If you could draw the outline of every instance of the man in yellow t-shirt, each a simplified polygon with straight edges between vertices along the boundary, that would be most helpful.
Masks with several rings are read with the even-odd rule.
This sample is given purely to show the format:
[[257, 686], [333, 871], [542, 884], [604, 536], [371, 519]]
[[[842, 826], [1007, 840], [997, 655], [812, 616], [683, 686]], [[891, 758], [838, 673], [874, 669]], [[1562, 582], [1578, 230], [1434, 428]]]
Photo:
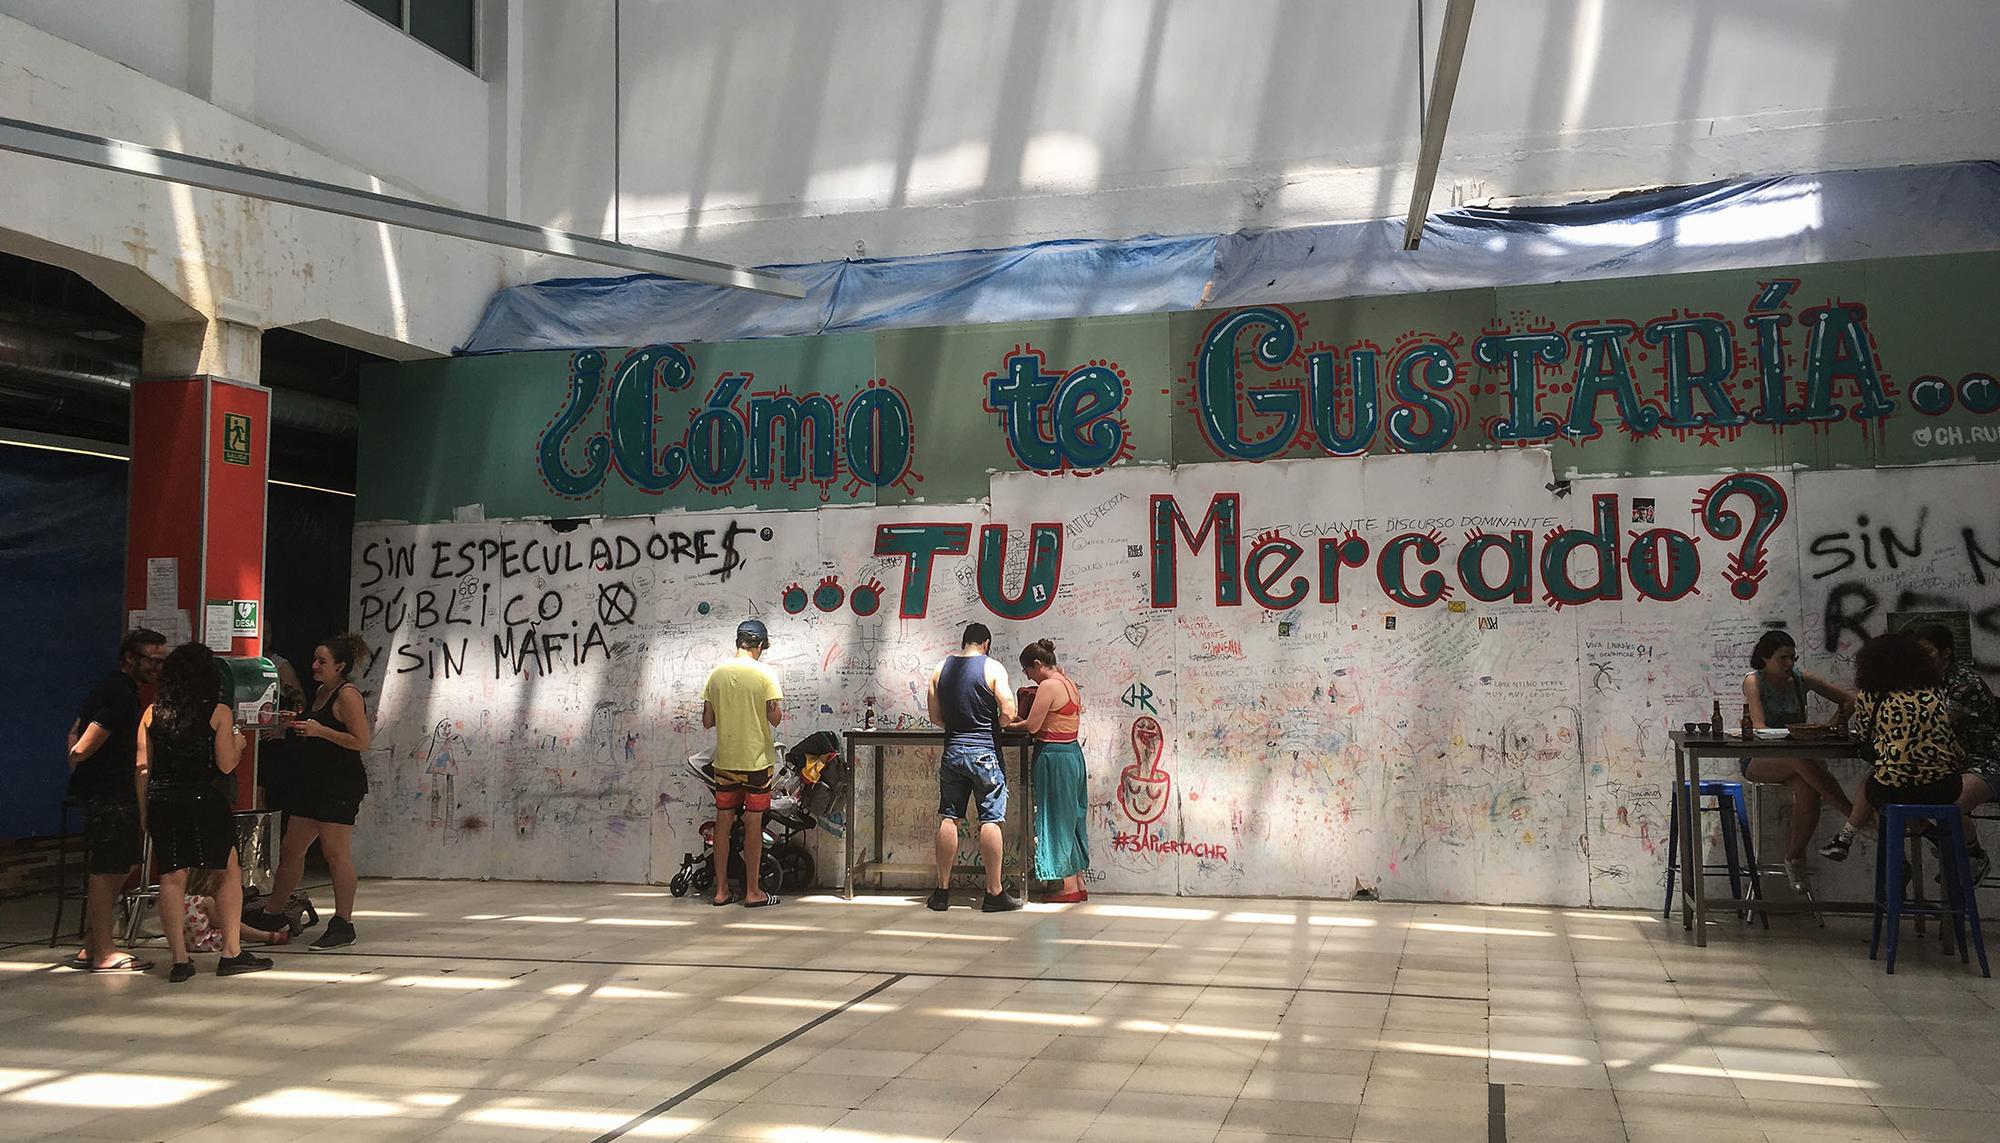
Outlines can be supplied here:
[[714, 838], [717, 851], [713, 905], [727, 905], [734, 901], [727, 878], [729, 843], [736, 814], [741, 811], [744, 823], [743, 860], [746, 873], [744, 899], [746, 908], [778, 904], [778, 898], [767, 895], [757, 881], [762, 858], [761, 818], [770, 807], [772, 782], [777, 759], [772, 730], [782, 722], [779, 673], [760, 661], [769, 646], [769, 634], [763, 622], [751, 618], [737, 625], [735, 656], [711, 670], [703, 688], [702, 726], [717, 730], [712, 768], [717, 781]]

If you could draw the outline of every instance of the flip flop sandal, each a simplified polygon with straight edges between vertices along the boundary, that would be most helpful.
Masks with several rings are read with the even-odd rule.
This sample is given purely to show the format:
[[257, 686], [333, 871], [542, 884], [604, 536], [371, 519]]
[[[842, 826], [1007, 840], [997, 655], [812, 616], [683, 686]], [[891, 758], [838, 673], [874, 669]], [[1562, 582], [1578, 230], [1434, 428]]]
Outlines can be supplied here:
[[709, 903], [713, 906], [720, 907], [736, 904], [741, 899], [731, 894], [727, 899], [721, 900], [716, 900], [711, 898]]
[[774, 906], [780, 903], [780, 899], [776, 896], [772, 895], [763, 900], [754, 902], [745, 902], [745, 908], [758, 908]]
[[124, 954], [107, 966], [99, 967], [94, 966], [88, 967], [85, 971], [102, 974], [123, 973], [146, 973], [153, 967], [151, 962], [140, 960], [129, 954]]
[[59, 962], [58, 967], [86, 971], [90, 970], [90, 963], [87, 957], [78, 955]]

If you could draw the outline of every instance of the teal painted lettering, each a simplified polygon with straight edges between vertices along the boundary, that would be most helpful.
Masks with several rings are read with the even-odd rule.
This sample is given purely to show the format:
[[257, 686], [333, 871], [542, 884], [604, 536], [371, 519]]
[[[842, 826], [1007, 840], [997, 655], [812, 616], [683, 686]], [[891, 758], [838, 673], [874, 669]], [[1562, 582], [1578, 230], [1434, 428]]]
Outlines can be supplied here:
[[1312, 582], [1304, 575], [1292, 576], [1282, 592], [1272, 590], [1285, 578], [1304, 555], [1304, 547], [1284, 536], [1265, 536], [1252, 545], [1245, 559], [1245, 585], [1252, 599], [1267, 610], [1280, 611], [1295, 607], [1304, 601], [1312, 589]]
[[1028, 620], [1040, 615], [1053, 603], [1060, 586], [1064, 535], [1061, 523], [1036, 523], [1029, 526], [1028, 550], [1023, 578], [1019, 592], [1012, 596], [1007, 595], [1004, 579], [1009, 533], [1008, 525], [1001, 524], [983, 525], [980, 530], [977, 583], [982, 602], [994, 615], [1013, 620]]
[[1757, 352], [1760, 404], [1750, 415], [1756, 423], [1777, 426], [1799, 423], [1805, 420], [1803, 408], [1789, 403], [1786, 351], [1783, 329], [1793, 321], [1788, 312], [1746, 314], [1744, 322], [1752, 331]]
[[1417, 590], [1412, 591], [1407, 584], [1405, 566], [1406, 557], [1413, 552], [1417, 561], [1424, 565], [1435, 565], [1442, 553], [1439, 535], [1409, 532], [1398, 535], [1385, 542], [1377, 567], [1379, 583], [1385, 595], [1400, 605], [1412, 608], [1427, 607], [1449, 596], [1450, 588], [1443, 574], [1435, 570], [1426, 571], [1419, 577]]
[[[1487, 603], [1510, 599], [1518, 604], [1532, 601], [1532, 531], [1516, 529], [1505, 536], [1480, 532], [1469, 536], [1456, 561], [1458, 577], [1474, 600]], [[1486, 573], [1486, 558], [1489, 552], [1499, 552], [1504, 558], [1504, 574], [1498, 581], [1489, 579]]]
[[937, 554], [962, 555], [969, 551], [971, 525], [960, 523], [908, 523], [878, 525], [875, 538], [874, 556], [902, 556], [904, 560], [899, 615], [903, 618], [923, 618], [927, 614], [929, 590]]
[[[1296, 327], [1287, 312], [1273, 307], [1252, 307], [1229, 315], [1211, 326], [1199, 350], [1196, 367], [1197, 420], [1210, 447], [1218, 454], [1233, 460], [1262, 460], [1277, 455], [1290, 444], [1300, 424], [1302, 397], [1296, 385], [1245, 388], [1239, 384], [1237, 340], [1249, 328], [1261, 326], [1267, 330], [1253, 342], [1252, 357], [1258, 366], [1269, 371], [1290, 360], [1296, 345]], [[1278, 418], [1253, 437], [1245, 437], [1238, 393], [1253, 413]]]
[[564, 447], [570, 435], [597, 405], [603, 385], [604, 355], [595, 349], [576, 353], [570, 361], [567, 404], [545, 429], [538, 443], [539, 464], [544, 480], [559, 495], [570, 498], [583, 498], [595, 493], [601, 486], [611, 462], [611, 446], [602, 433], [591, 434], [584, 443], [585, 466], [581, 472], [569, 468], [563, 456]]
[[1656, 431], [1661, 413], [1641, 400], [1634, 384], [1623, 341], [1632, 331], [1628, 325], [1607, 325], [1575, 327], [1569, 332], [1577, 347], [1577, 371], [1565, 435], [1588, 439], [1602, 435], [1602, 430], [1595, 413], [1600, 398], [1608, 393], [1613, 399], [1618, 414], [1626, 430], [1643, 435]]
[[[1546, 536], [1540, 562], [1546, 603], [1557, 608], [1600, 600], [1616, 600], [1623, 596], [1617, 513], [1619, 498], [1616, 494], [1599, 494], [1592, 497], [1593, 530], [1582, 530], [1565, 527], [1553, 530]], [[1595, 555], [1596, 581], [1587, 585], [1576, 582], [1569, 567], [1572, 552], [1586, 548]]]
[[746, 436], [743, 421], [733, 406], [749, 380], [745, 375], [725, 374], [717, 378], [714, 389], [689, 425], [685, 447], [690, 471], [699, 485], [712, 489], [722, 489], [733, 483], [740, 473], [745, 460]]
[[[1307, 356], [1308, 388], [1314, 434], [1321, 448], [1334, 456], [1351, 456], [1367, 453], [1378, 429], [1379, 384], [1377, 351], [1370, 349], [1355, 349], [1349, 353], [1348, 384], [1344, 401], [1340, 392], [1336, 354], [1331, 351], [1316, 352]], [[1348, 429], [1339, 427], [1343, 407], [1347, 411]]]
[[1082, 366], [1068, 374], [1057, 388], [1054, 400], [1055, 443], [1064, 464], [1072, 470], [1089, 471], [1106, 468], [1119, 458], [1126, 444], [1126, 426], [1118, 415], [1126, 400], [1126, 386], [1116, 372], [1103, 365]]
[[662, 384], [672, 391], [685, 388], [694, 378], [694, 365], [685, 353], [674, 345], [648, 347], [629, 354], [620, 364], [611, 390], [611, 449], [620, 474], [633, 486], [650, 493], [659, 493], [679, 483], [688, 470], [687, 451], [682, 444], [660, 449], [657, 434], [658, 415], [657, 390]]
[[1555, 365], [1564, 361], [1568, 354], [1568, 343], [1562, 335], [1555, 333], [1510, 333], [1482, 336], [1474, 344], [1474, 358], [1489, 368], [1504, 367], [1507, 375], [1509, 417], [1494, 422], [1489, 431], [1493, 440], [1504, 443], [1522, 443], [1550, 439], [1559, 431], [1561, 423], [1557, 417], [1541, 415], [1538, 405], [1538, 364]]
[[1150, 525], [1151, 607], [1170, 608], [1177, 606], [1177, 542], [1186, 542], [1191, 556], [1212, 540], [1215, 572], [1215, 601], [1218, 606], [1239, 606], [1242, 598], [1239, 558], [1240, 544], [1240, 493], [1218, 493], [1213, 496], [1197, 530], [1191, 530], [1174, 496], [1157, 493], [1150, 498]]
[[1840, 420], [1848, 411], [1833, 404], [1834, 381], [1843, 378], [1851, 379], [1859, 389], [1860, 403], [1853, 408], [1854, 417], [1865, 420], [1889, 416], [1896, 406], [1884, 392], [1865, 323], [1866, 309], [1858, 304], [1845, 303], [1808, 309], [1801, 317], [1808, 327], [1805, 374], [1807, 400], [1804, 419], [1814, 422]]
[[1639, 598], [1670, 601], [1683, 598], [1695, 590], [1700, 576], [1700, 561], [1694, 540], [1686, 534], [1667, 528], [1654, 528], [1633, 536], [1627, 554], [1627, 573]]
[[[1646, 344], [1662, 347], [1668, 396], [1668, 412], [1661, 424], [1671, 429], [1732, 428], [1746, 423], [1749, 417], [1739, 410], [1729, 393], [1729, 383], [1734, 371], [1734, 341], [1730, 325], [1716, 318], [1658, 319], [1645, 326], [1641, 336]], [[1709, 413], [1696, 414], [1693, 398], [1698, 389], [1709, 406]], [[1701, 345], [1702, 369], [1693, 369], [1693, 344]]]
[[865, 484], [879, 488], [899, 483], [910, 474], [913, 455], [912, 419], [909, 407], [901, 393], [889, 386], [871, 386], [863, 390], [850, 402], [845, 420], [846, 454], [850, 473]]
[[748, 480], [756, 485], [774, 482], [773, 454], [779, 429], [783, 430], [782, 466], [776, 469], [775, 479], [794, 487], [805, 479], [822, 486], [830, 485], [837, 476], [837, 438], [836, 413], [832, 401], [820, 394], [808, 394], [800, 399], [783, 392], [753, 396], [750, 408]]
[[[1404, 452], [1425, 453], [1437, 451], [1450, 442], [1456, 430], [1456, 413], [1452, 405], [1429, 390], [1448, 390], [1456, 380], [1456, 360], [1449, 349], [1435, 342], [1409, 348], [1397, 361], [1392, 372], [1392, 386], [1395, 397], [1403, 403], [1389, 412], [1386, 427], [1392, 442]], [[1419, 416], [1423, 417], [1423, 428], [1418, 428]]]

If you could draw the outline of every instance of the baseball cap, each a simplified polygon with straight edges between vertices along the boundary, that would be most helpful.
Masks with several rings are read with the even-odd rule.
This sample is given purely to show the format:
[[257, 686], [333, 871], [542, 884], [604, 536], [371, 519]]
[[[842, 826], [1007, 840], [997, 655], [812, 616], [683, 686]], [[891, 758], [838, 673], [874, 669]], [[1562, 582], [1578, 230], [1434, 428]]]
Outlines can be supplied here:
[[746, 619], [738, 624], [736, 631], [736, 636], [739, 643], [747, 638], [756, 640], [760, 644], [768, 645], [770, 641], [768, 632], [764, 623], [755, 619]]

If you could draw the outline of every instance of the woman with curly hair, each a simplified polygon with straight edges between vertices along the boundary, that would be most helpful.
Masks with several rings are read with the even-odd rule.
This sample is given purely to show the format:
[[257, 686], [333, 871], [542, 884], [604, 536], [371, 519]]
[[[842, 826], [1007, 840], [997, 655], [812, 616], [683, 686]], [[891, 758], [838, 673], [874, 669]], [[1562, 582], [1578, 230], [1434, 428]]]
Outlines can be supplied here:
[[152, 839], [159, 876], [158, 911], [173, 958], [168, 981], [181, 984], [195, 975], [186, 937], [186, 886], [190, 868], [223, 871], [215, 893], [222, 947], [216, 974], [226, 976], [270, 969], [273, 961], [244, 952], [240, 944], [242, 881], [231, 810], [219, 787], [224, 775], [233, 773], [242, 755], [243, 739], [221, 697], [221, 682], [213, 653], [203, 644], [189, 643], [173, 651], [162, 666], [157, 700], [141, 715], [137, 746], [137, 782], [144, 825]]
[[1938, 662], [1947, 712], [1966, 759], [1958, 805], [1966, 820], [1967, 845], [1975, 884], [1985, 879], [1992, 861], [1979, 842], [1971, 812], [1984, 803], [2000, 799], [2000, 700], [1972, 665], [1956, 653], [1956, 641], [1950, 629], [1930, 623], [1909, 631]]
[[[352, 831], [369, 783], [361, 755], [371, 744], [371, 728], [362, 695], [348, 678], [368, 653], [360, 637], [348, 633], [325, 641], [315, 647], [310, 670], [317, 689], [302, 718], [290, 725], [299, 738], [289, 809], [291, 816], [282, 844], [279, 866], [268, 901], [285, 903], [302, 880], [307, 852], [317, 839], [330, 872], [336, 911], [310, 948], [327, 949], [352, 944], [357, 937], [351, 921], [357, 882], [352, 859]], [[245, 918], [260, 929], [284, 928], [284, 917], [264, 913]]]
[[1950, 722], [1937, 661], [1917, 638], [1894, 632], [1871, 638], [1856, 655], [1855, 727], [1872, 768], [1840, 833], [1820, 850], [1823, 857], [1836, 861], [1844, 860], [1859, 829], [1869, 823], [1880, 806], [1892, 803], [1953, 805], [1963, 791], [1960, 773], [1966, 758]]

